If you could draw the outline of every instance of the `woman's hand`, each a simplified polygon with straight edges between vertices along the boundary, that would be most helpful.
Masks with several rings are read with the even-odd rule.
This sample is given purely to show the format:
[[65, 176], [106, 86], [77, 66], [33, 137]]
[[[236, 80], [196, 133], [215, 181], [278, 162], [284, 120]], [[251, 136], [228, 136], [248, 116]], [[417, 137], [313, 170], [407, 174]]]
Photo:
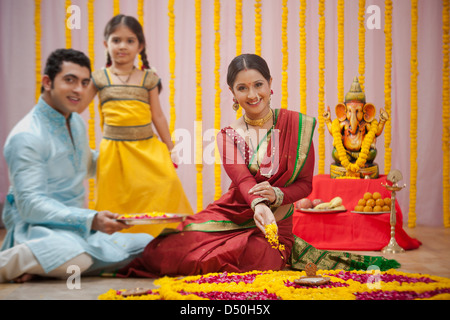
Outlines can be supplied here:
[[265, 226], [273, 223], [276, 224], [276, 220], [272, 212], [269, 207], [265, 204], [264, 203], [260, 203], [255, 206], [255, 209], [254, 218], [256, 226], [260, 229], [263, 234], [265, 234]]
[[276, 200], [276, 195], [272, 187], [268, 181], [264, 181], [262, 182], [257, 184], [250, 189], [248, 193], [250, 194], [259, 195], [263, 197], [268, 199], [271, 204], [275, 202]]

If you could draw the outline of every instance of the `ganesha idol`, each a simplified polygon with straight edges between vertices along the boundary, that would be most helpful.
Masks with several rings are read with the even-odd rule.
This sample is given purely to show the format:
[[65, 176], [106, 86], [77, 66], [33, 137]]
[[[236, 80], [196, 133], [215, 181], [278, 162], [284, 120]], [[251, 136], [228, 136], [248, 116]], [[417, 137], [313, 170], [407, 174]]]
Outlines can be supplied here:
[[330, 166], [330, 176], [333, 178], [345, 177], [354, 178], [378, 178], [379, 174], [378, 166], [374, 161], [377, 154], [376, 143], [376, 137], [380, 136], [384, 128], [385, 123], [389, 118], [387, 112], [381, 108], [379, 122], [375, 119], [376, 111], [375, 106], [370, 103], [366, 103], [365, 94], [362, 90], [357, 77], [355, 77], [349, 91], [345, 96], [345, 102], [337, 104], [335, 108], [336, 118], [331, 122], [330, 108], [323, 114], [328, 130], [333, 137], [333, 143], [334, 147], [331, 155], [336, 162]]

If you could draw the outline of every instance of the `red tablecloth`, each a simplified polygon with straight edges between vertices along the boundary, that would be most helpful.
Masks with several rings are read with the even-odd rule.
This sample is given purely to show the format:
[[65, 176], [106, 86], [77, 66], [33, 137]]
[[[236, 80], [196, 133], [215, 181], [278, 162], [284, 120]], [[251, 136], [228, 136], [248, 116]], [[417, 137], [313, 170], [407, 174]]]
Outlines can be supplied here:
[[[293, 217], [293, 233], [319, 249], [338, 250], [356, 250], [379, 251], [389, 243], [390, 237], [390, 214], [366, 215], [351, 212], [366, 192], [380, 192], [382, 198], [390, 197], [390, 192], [380, 185], [386, 183], [386, 176], [382, 175], [377, 179], [331, 179], [328, 174], [313, 176], [313, 190], [308, 199], [320, 199], [326, 202], [337, 196], [341, 197], [347, 212], [322, 214], [312, 213], [305, 213], [295, 210]], [[396, 202], [396, 240], [399, 245], [406, 250], [419, 248], [421, 242], [410, 237], [404, 230], [402, 226], [403, 221], [400, 207]]]

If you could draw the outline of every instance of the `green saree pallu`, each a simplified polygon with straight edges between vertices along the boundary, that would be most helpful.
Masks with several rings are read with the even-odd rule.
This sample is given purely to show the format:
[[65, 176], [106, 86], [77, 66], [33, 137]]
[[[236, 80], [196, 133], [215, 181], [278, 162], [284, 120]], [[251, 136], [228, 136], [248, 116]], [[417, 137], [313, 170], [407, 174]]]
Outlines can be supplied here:
[[294, 243], [290, 257], [290, 265], [292, 269], [303, 270], [307, 264], [311, 262], [316, 265], [318, 269], [327, 270], [339, 269], [346, 270], [366, 270], [370, 267], [378, 267], [382, 271], [399, 268], [400, 264], [395, 260], [391, 259], [387, 259], [381, 256], [372, 256], [360, 255], [347, 252], [330, 251], [317, 249], [310, 244], [298, 237], [294, 235]]

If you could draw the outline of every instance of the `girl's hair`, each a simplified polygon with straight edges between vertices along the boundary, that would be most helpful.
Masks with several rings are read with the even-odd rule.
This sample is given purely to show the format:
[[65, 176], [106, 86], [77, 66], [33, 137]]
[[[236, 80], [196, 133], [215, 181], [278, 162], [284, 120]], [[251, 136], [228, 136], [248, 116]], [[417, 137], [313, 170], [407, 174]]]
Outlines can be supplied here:
[[252, 69], [256, 70], [261, 73], [264, 78], [269, 82], [271, 78], [270, 71], [266, 62], [263, 58], [255, 54], [241, 54], [232, 60], [228, 67], [227, 78], [227, 83], [232, 89], [237, 75], [240, 71], [248, 69]]
[[[118, 26], [123, 25], [129, 28], [136, 36], [138, 40], [139, 44], [143, 44], [143, 48], [140, 54], [142, 65], [142, 69], [150, 69], [150, 67], [146, 52], [146, 43], [145, 38], [142, 27], [138, 20], [132, 16], [127, 16], [122, 14], [118, 14], [109, 21], [105, 27], [104, 32], [104, 40], [108, 41], [109, 36], [116, 30]], [[112, 62], [108, 51], [107, 54], [107, 58], [106, 67], [111, 66]], [[161, 82], [159, 82], [158, 86], [159, 92], [162, 89]]]

